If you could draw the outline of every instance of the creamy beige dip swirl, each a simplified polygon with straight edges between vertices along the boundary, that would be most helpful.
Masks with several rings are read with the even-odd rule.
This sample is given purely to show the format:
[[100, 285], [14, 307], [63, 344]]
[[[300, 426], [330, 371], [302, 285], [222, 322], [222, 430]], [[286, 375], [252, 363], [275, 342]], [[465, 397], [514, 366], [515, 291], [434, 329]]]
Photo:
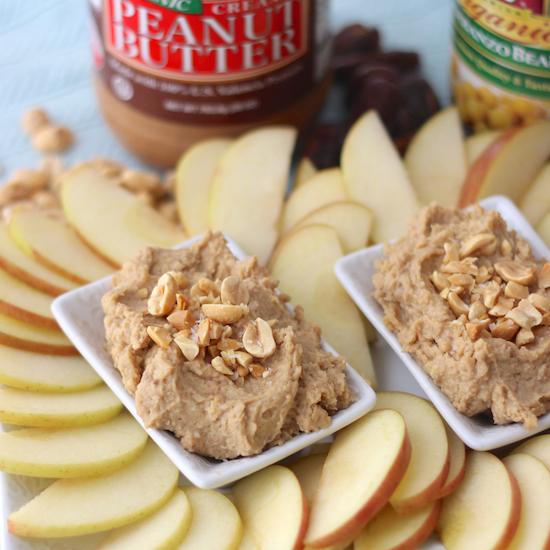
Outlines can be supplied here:
[[[499, 213], [483, 210], [477, 207], [463, 211], [432, 205], [422, 211], [405, 237], [386, 246], [383, 259], [379, 261], [373, 281], [375, 298], [383, 308], [385, 323], [397, 336], [404, 350], [411, 354], [461, 413], [470, 416], [490, 412], [495, 423], [523, 422], [527, 426], [536, 426], [537, 418], [550, 409], [550, 316], [547, 310], [550, 297], [550, 263], [535, 260], [528, 243], [515, 232], [508, 229]], [[520, 282], [507, 280], [510, 276]]]
[[[219, 459], [225, 459], [256, 454], [268, 447], [282, 443], [301, 432], [311, 432], [329, 425], [333, 414], [351, 404], [353, 397], [347, 383], [344, 362], [321, 349], [320, 330], [305, 319], [300, 307], [293, 313], [286, 307], [286, 298], [275, 291], [277, 285], [253, 259], [240, 262], [232, 255], [221, 235], [214, 233], [189, 249], [175, 251], [150, 248], [143, 251], [115, 275], [112, 289], [104, 296], [105, 328], [108, 349], [126, 387], [135, 397], [137, 409], [147, 426], [172, 431], [186, 450]], [[197, 305], [191, 294], [199, 281], [210, 280], [218, 285], [229, 276], [238, 277], [247, 296], [246, 313], [236, 322], [230, 324], [231, 340], [242, 341], [246, 328], [258, 318], [270, 322], [276, 350], [268, 358], [255, 358], [254, 363], [264, 375], [226, 375], [213, 368], [209, 347], [193, 360], [188, 360], [174, 341], [164, 348], [151, 340], [151, 326], [175, 333], [165, 317], [151, 315], [147, 308], [148, 299], [159, 278], [168, 271], [182, 274], [189, 283], [184, 293], [189, 301], [188, 308], [199, 324], [202, 305]], [[195, 325], [189, 333], [189, 339], [198, 338]], [[213, 340], [209, 345], [216, 345], [220, 340]]]

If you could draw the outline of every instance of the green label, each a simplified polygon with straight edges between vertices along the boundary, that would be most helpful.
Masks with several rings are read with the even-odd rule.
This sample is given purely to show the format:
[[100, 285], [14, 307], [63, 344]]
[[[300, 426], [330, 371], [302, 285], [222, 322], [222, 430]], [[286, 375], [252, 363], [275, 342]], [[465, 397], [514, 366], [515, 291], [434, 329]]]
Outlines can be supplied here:
[[461, 8], [457, 6], [454, 23], [454, 43], [456, 51], [462, 60], [475, 72], [487, 80], [511, 92], [527, 95], [537, 99], [550, 100], [550, 52], [545, 49], [533, 47], [511, 41], [486, 30], [464, 12]]
[[202, 14], [203, 12], [202, 0], [148, 0], [149, 2], [162, 7], [168, 9], [182, 13], [187, 14]]
[[477, 46], [481, 53], [485, 53], [501, 63], [534, 74], [548, 75], [550, 68], [550, 50], [533, 47], [514, 42], [486, 30], [459, 8], [456, 13], [455, 20], [455, 31], [459, 33], [465, 41]]
[[457, 34], [455, 36], [455, 48], [461, 59], [475, 72], [488, 81], [511, 92], [523, 94], [534, 98], [535, 99], [546, 100], [550, 99], [550, 78], [534, 75], [526, 74], [498, 64], [484, 55], [481, 55]]

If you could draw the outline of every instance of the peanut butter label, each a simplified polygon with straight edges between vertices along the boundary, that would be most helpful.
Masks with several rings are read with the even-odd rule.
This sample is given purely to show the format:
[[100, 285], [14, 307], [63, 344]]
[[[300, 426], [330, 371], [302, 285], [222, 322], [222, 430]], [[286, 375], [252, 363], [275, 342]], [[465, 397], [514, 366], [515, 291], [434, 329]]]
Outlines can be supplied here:
[[219, 122], [219, 117], [230, 117], [236, 122], [244, 122], [260, 110], [265, 114], [272, 112], [311, 87], [319, 74], [319, 67], [314, 61], [314, 46], [321, 45], [320, 53], [326, 49], [326, 37], [312, 36], [316, 4], [324, 2], [311, 0], [104, 0], [100, 13], [96, 14], [98, 42], [103, 50], [100, 55], [93, 52], [99, 74], [121, 100], [134, 103], [141, 109], [157, 116], [189, 122]]

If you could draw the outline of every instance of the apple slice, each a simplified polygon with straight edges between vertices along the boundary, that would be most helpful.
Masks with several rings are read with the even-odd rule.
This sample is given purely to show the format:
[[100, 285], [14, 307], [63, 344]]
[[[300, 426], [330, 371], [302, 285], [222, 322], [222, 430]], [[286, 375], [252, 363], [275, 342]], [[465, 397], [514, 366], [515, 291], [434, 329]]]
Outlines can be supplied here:
[[539, 121], [523, 127], [515, 128], [506, 131], [489, 146], [469, 169], [462, 191], [459, 203], [459, 207], [464, 207], [488, 196], [496, 194], [505, 195], [517, 202], [527, 190], [550, 156], [550, 121]]
[[245, 530], [243, 533], [242, 538], [238, 547], [237, 546], [238, 550], [260, 550], [260, 548], [250, 534]]
[[209, 198], [209, 225], [212, 229], [221, 231], [238, 242], [246, 252], [257, 257], [262, 265], [267, 262], [278, 236], [278, 224], [288, 179], [290, 161], [296, 137], [296, 129], [285, 126], [270, 126], [247, 132], [233, 143], [219, 161], [212, 185]]
[[155, 246], [165, 248], [170, 248], [188, 238], [179, 226], [177, 226], [144, 202], [138, 199], [126, 212], [124, 218], [125, 227], [137, 238], [145, 242], [149, 243], [148, 246]]
[[0, 269], [0, 313], [13, 318], [17, 320], [31, 324], [35, 326], [59, 331], [59, 327], [50, 310], [52, 301], [52, 297], [20, 281], [6, 272]]
[[332, 228], [320, 225], [310, 225], [295, 230], [282, 239], [275, 250], [270, 266], [273, 276], [280, 281], [280, 288], [289, 294], [295, 303], [303, 306], [307, 317], [313, 320], [321, 327], [324, 338], [368, 381], [374, 386], [376, 381], [365, 333], [359, 312], [338, 281], [333, 271], [335, 262], [344, 254], [336, 233]]
[[305, 540], [306, 545], [316, 548], [320, 548], [345, 541], [357, 535], [365, 525], [370, 520], [387, 504], [389, 498], [399, 483], [408, 465], [410, 457], [410, 446], [405, 423], [401, 415], [391, 410], [371, 412], [337, 434], [323, 467], [317, 491], [311, 507], [310, 521]]
[[521, 500], [518, 484], [502, 462], [492, 454], [485, 452], [470, 452], [467, 457], [465, 478], [456, 491], [444, 499], [437, 529], [444, 545], [447, 550], [503, 550], [507, 548], [516, 531], [521, 511]]
[[25, 253], [46, 267], [79, 284], [85, 284], [113, 273], [113, 268], [102, 260], [85, 245], [74, 231], [65, 221], [60, 213], [56, 211], [47, 211], [36, 208], [18, 207], [12, 208], [7, 226], [11, 236]]
[[4, 270], [20, 281], [25, 283], [34, 288], [52, 296], [57, 296], [75, 288], [79, 285], [74, 282], [67, 279], [48, 269], [23, 253], [12, 239], [5, 224], [0, 223], [0, 268]]
[[449, 446], [444, 423], [436, 410], [428, 401], [412, 394], [397, 392], [379, 392], [377, 396], [376, 409], [392, 409], [397, 411], [404, 417], [410, 439], [412, 452], [410, 462], [404, 477], [391, 497], [390, 502], [398, 513], [408, 513], [423, 507], [437, 498], [447, 478], [449, 470]]
[[203, 233], [208, 230], [208, 197], [216, 169], [221, 158], [232, 142], [231, 139], [205, 139], [188, 148], [178, 162], [176, 170], [176, 183], [175, 192], [179, 217], [184, 228], [189, 236]]
[[262, 550], [302, 550], [304, 535], [307, 527], [308, 513], [308, 505], [297, 478], [290, 469], [275, 464], [236, 483], [233, 491], [234, 501], [241, 515], [245, 528]]
[[313, 162], [307, 157], [302, 157], [299, 162], [297, 166], [296, 171], [294, 182], [294, 189], [298, 188], [304, 183], [313, 177], [318, 171]]
[[83, 165], [64, 173], [61, 179], [61, 199], [64, 212], [68, 221], [83, 240], [99, 255], [110, 264], [117, 266], [132, 258], [143, 248], [147, 246], [170, 247], [184, 240], [185, 236], [181, 230], [169, 222], [160, 214], [144, 203], [134, 194], [113, 183], [97, 169], [90, 165]]
[[547, 163], [541, 170], [520, 201], [519, 206], [525, 216], [532, 225], [536, 226], [550, 210], [550, 163]]
[[296, 476], [299, 482], [307, 502], [311, 505], [314, 499], [320, 479], [322, 468], [326, 458], [326, 454], [313, 454], [301, 458], [297, 461], [289, 466]]
[[493, 131], [487, 131], [469, 136], [465, 141], [465, 151], [469, 169], [474, 163], [484, 151], [488, 147], [502, 134], [503, 131], [495, 130]]
[[342, 201], [329, 204], [314, 211], [309, 214], [296, 223], [295, 228], [318, 224], [325, 225], [333, 228], [337, 233], [345, 253], [350, 253], [366, 246], [369, 238], [372, 224], [372, 215], [369, 210], [362, 205], [351, 201]]
[[135, 523], [117, 529], [111, 532], [98, 548], [98, 550], [135, 550], [139, 548], [148, 549], [168, 550], [176, 547], [183, 539], [189, 528], [192, 518], [191, 506], [185, 493], [178, 488], [171, 498], [156, 512]]
[[71, 356], [65, 357], [39, 354], [2, 346], [0, 346], [0, 383], [11, 387], [29, 391], [50, 392], [73, 392], [92, 388], [100, 384], [101, 379], [89, 364], [81, 356]]
[[94, 533], [122, 526], [140, 520], [160, 508], [173, 494], [177, 481], [179, 472], [164, 454], [153, 442], [149, 441], [141, 455], [130, 464], [109, 474], [97, 477], [58, 480], [18, 510], [8, 517], [8, 530], [16, 536], [36, 538], [67, 537]]
[[521, 453], [515, 453], [503, 459], [505, 465], [518, 483], [521, 495], [521, 515], [515, 535], [509, 546], [510, 549], [546, 549], [550, 548], [550, 486], [550, 472], [541, 461], [527, 454]]
[[446, 432], [449, 445], [449, 449], [450, 465], [448, 474], [444, 484], [439, 493], [438, 498], [442, 498], [452, 493], [460, 484], [464, 478], [466, 459], [466, 449], [464, 444], [460, 438], [445, 424]]
[[422, 508], [408, 514], [398, 514], [391, 505], [387, 505], [372, 521], [368, 523], [354, 542], [354, 550], [413, 550], [417, 548], [428, 538], [435, 528], [442, 504], [438, 501], [429, 504]]
[[[313, 502], [321, 476], [322, 468], [326, 458], [326, 452], [322, 454], [312, 454], [302, 458], [295, 462], [290, 467], [298, 479], [309, 505]], [[350, 538], [344, 542], [338, 544], [323, 547], [322, 550], [344, 550], [353, 541], [353, 537]], [[311, 550], [311, 547], [305, 546], [303, 550]]]
[[102, 385], [96, 388], [80, 392], [53, 394], [55, 393], [46, 393], [28, 392], [12, 388], [0, 387], [0, 422], [23, 426], [53, 428], [60, 428], [85, 426], [105, 421], [115, 416], [121, 411], [122, 407], [120, 402], [107, 386]]
[[514, 453], [528, 454], [544, 463], [546, 467], [550, 470], [550, 434], [544, 434], [532, 438], [528, 440], [515, 449], [514, 448]]
[[372, 211], [374, 218], [372, 236], [373, 242], [384, 242], [401, 236], [406, 232], [409, 223], [419, 209], [419, 203], [404, 166], [392, 141], [385, 129], [376, 111], [369, 111], [358, 119], [347, 134], [342, 150], [341, 163], [345, 187], [351, 199], [361, 203]]
[[328, 204], [341, 201], [345, 201], [347, 197], [343, 184], [342, 175], [339, 167], [318, 171], [309, 181], [293, 191], [290, 195], [284, 206], [281, 221], [281, 232], [284, 234], [294, 227], [299, 221], [309, 214], [322, 207]]
[[242, 537], [243, 528], [241, 519], [235, 505], [224, 495], [216, 491], [189, 487], [184, 490], [190, 502], [192, 512], [192, 520], [186, 535], [176, 550], [237, 550]]
[[434, 201], [444, 206], [453, 207], [457, 205], [462, 185], [466, 176], [467, 164], [461, 120], [456, 107], [452, 106], [440, 111], [426, 121], [414, 136], [405, 154], [404, 161], [411, 182], [421, 203], [428, 204]]
[[0, 314], [0, 345], [4, 345], [10, 347], [18, 349], [51, 355], [77, 355], [78, 353], [71, 343], [61, 331], [39, 328], [16, 320], [4, 315]]
[[147, 434], [130, 414], [123, 413], [101, 424], [77, 428], [58, 430], [32, 428], [0, 433], [0, 470], [8, 473], [33, 477], [60, 478], [101, 475], [115, 470], [133, 461], [144, 449], [147, 439]]
[[550, 212], [549, 210], [543, 219], [537, 226], [536, 229], [546, 244], [550, 247]]

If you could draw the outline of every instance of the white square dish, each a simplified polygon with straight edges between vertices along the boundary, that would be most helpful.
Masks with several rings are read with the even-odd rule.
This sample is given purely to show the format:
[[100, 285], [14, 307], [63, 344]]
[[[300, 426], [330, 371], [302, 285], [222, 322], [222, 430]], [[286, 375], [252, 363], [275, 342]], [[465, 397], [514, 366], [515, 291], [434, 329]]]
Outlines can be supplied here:
[[[216, 461], [184, 450], [177, 439], [170, 432], [163, 430], [145, 428], [147, 432], [182, 473], [195, 485], [202, 488], [216, 488], [233, 482], [243, 477], [281, 460], [322, 439], [348, 425], [372, 409], [375, 403], [375, 394], [371, 387], [348, 365], [346, 374], [356, 400], [351, 406], [335, 414], [329, 427], [312, 433], [301, 433], [283, 444], [269, 449], [256, 456], [246, 457], [223, 461]], [[111, 277], [107, 277], [91, 284], [84, 286], [60, 296], [53, 302], [52, 311], [60, 326], [81, 354], [97, 372], [125, 406], [143, 427], [143, 423], [137, 412], [133, 396], [127, 392], [106, 348], [101, 299], [110, 286]], [[247, 256], [235, 243], [227, 239], [228, 245], [233, 254], [241, 260]], [[196, 237], [181, 244], [178, 248], [186, 248], [198, 241], [201, 237]], [[335, 355], [335, 351], [323, 341], [323, 349]]]
[[[550, 412], [540, 417], [537, 427], [532, 430], [525, 429], [521, 424], [497, 425], [478, 417], [469, 418], [457, 411], [448, 399], [411, 355], [403, 351], [398, 339], [386, 326], [383, 320], [383, 310], [373, 297], [372, 277], [375, 271], [375, 263], [382, 257], [384, 244], [380, 244], [353, 253], [339, 260], [335, 267], [336, 275], [348, 293], [364, 314], [395, 352], [441, 414], [456, 434], [471, 448], [477, 450], [490, 450], [522, 440], [534, 434], [550, 428]], [[536, 258], [550, 258], [550, 251], [512, 201], [502, 196], [493, 196], [481, 201], [481, 206], [489, 210], [494, 210], [500, 213], [510, 227], [529, 242]]]

